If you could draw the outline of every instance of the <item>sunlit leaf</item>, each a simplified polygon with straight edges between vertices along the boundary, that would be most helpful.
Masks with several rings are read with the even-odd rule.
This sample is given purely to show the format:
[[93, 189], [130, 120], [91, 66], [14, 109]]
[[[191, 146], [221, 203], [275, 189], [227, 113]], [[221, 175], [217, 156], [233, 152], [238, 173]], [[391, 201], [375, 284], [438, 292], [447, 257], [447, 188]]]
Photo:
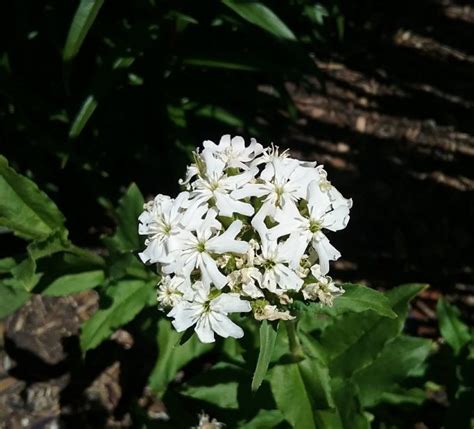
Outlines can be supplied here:
[[101, 269], [92, 271], [74, 274], [70, 274], [59, 277], [46, 287], [42, 292], [43, 295], [52, 296], [61, 296], [75, 293], [97, 287], [104, 282], [105, 278], [104, 272]]
[[4, 226], [10, 229], [17, 235], [23, 238], [30, 239], [44, 239], [57, 230], [61, 230], [65, 236], [66, 232], [64, 225], [64, 217], [52, 200], [43, 192], [38, 187], [33, 181], [15, 172], [8, 164], [7, 159], [0, 155], [0, 226]]
[[223, 0], [223, 3], [230, 8], [245, 20], [263, 29], [279, 38], [295, 41], [296, 37], [292, 31], [287, 26], [272, 10], [262, 3], [256, 1], [240, 0]]
[[0, 282], [0, 319], [2, 319], [9, 315], [15, 311], [20, 307], [28, 300], [31, 295], [26, 291], [6, 285], [4, 282]]
[[63, 61], [69, 61], [76, 56], [82, 45], [104, 2], [104, 0], [81, 0], [75, 13], [70, 27], [63, 53]]
[[344, 294], [336, 298], [334, 306], [335, 311], [345, 310], [355, 312], [363, 312], [369, 310], [371, 310], [380, 315], [395, 319], [398, 315], [391, 309], [389, 301], [384, 294], [375, 290], [362, 285], [348, 284], [343, 284]]
[[431, 341], [424, 339], [405, 336], [400, 336], [386, 344], [382, 352], [373, 363], [355, 374], [354, 379], [359, 388], [362, 402], [364, 406], [372, 406], [378, 403], [383, 399], [382, 394], [391, 392], [397, 385], [411, 374], [413, 370], [417, 368], [425, 361], [429, 354], [432, 346]]
[[163, 394], [169, 383], [173, 380], [180, 369], [188, 363], [211, 349], [213, 345], [201, 343], [195, 335], [182, 345], [179, 344], [181, 334], [176, 331], [168, 320], [164, 319], [160, 319], [158, 326], [158, 358], [154, 368], [150, 374], [149, 383], [150, 388], [156, 393]]
[[81, 349], [85, 352], [96, 347], [111, 335], [115, 329], [129, 322], [153, 299], [154, 293], [154, 283], [137, 280], [123, 280], [111, 285], [106, 289], [105, 293], [100, 302], [99, 310], [88, 320], [83, 324], [80, 339]]
[[75, 138], [79, 136], [87, 123], [96, 109], [98, 105], [97, 101], [93, 95], [89, 95], [85, 100], [81, 106], [79, 111], [75, 117], [69, 131], [69, 138]]
[[401, 332], [408, 310], [408, 304], [413, 297], [426, 287], [426, 285], [412, 284], [398, 287], [385, 293], [391, 308], [398, 315], [396, 319], [381, 316], [375, 312], [351, 313], [345, 313], [341, 316], [323, 332], [320, 341], [330, 368], [333, 374], [342, 377], [349, 377], [355, 371], [371, 363], [382, 350], [385, 344]]
[[251, 384], [252, 391], [258, 390], [267, 372], [268, 368], [274, 349], [278, 331], [272, 324], [266, 321], [263, 321], [260, 326], [260, 340], [258, 360]]
[[437, 305], [437, 313], [441, 334], [446, 341], [452, 348], [457, 355], [464, 345], [470, 341], [472, 337], [468, 327], [461, 319], [459, 310], [455, 306], [451, 305], [442, 298], [439, 298]]
[[138, 250], [140, 246], [140, 241], [138, 233], [138, 216], [142, 213], [143, 209], [144, 200], [142, 195], [136, 184], [132, 183], [129, 187], [124, 195], [119, 202], [119, 205], [117, 209], [117, 217], [118, 223], [116, 232], [112, 237], [108, 237], [104, 239], [107, 246], [115, 252], [128, 252]]

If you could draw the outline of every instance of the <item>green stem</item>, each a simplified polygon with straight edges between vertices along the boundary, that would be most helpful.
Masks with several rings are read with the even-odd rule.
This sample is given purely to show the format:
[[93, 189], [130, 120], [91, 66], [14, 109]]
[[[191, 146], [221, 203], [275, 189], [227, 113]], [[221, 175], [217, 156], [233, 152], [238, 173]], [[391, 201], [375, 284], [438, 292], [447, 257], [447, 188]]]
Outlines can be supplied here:
[[304, 357], [304, 353], [296, 333], [296, 322], [292, 320], [287, 320], [285, 324], [288, 336], [289, 344], [290, 351], [292, 356], [297, 360], [299, 360]]

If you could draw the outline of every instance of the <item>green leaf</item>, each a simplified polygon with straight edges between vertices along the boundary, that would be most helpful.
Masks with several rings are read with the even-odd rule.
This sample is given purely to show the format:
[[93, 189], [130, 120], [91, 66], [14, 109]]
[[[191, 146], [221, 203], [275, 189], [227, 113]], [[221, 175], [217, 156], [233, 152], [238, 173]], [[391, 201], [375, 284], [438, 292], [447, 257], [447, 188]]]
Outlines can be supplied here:
[[94, 271], [65, 275], [58, 278], [46, 287], [42, 292], [43, 295], [50, 296], [60, 296], [67, 295], [94, 288], [102, 284], [105, 279], [104, 272], [101, 270], [94, 270]]
[[197, 117], [211, 118], [212, 119], [223, 123], [224, 124], [235, 127], [240, 127], [244, 126], [245, 121], [241, 118], [237, 116], [229, 111], [221, 107], [209, 105], [205, 105], [196, 110], [194, 113]]
[[16, 262], [14, 258], [10, 257], [8, 257], [6, 258], [0, 259], [0, 274], [8, 273], [9, 272], [16, 266]]
[[138, 250], [140, 246], [140, 241], [138, 233], [138, 217], [143, 211], [144, 200], [142, 195], [136, 184], [132, 183], [127, 190], [125, 194], [121, 199], [118, 206], [117, 211], [118, 224], [116, 232], [114, 236], [104, 239], [104, 241], [109, 248], [115, 252], [124, 253]]
[[349, 377], [356, 371], [371, 363], [382, 350], [385, 344], [401, 332], [408, 310], [408, 302], [427, 286], [423, 285], [412, 284], [398, 287], [385, 293], [391, 308], [397, 315], [396, 320], [384, 317], [372, 311], [361, 313], [345, 313], [324, 331], [320, 338], [321, 348], [325, 351], [326, 358], [333, 376]]
[[84, 101], [74, 119], [69, 131], [69, 138], [73, 139], [79, 136], [87, 123], [95, 111], [98, 105], [98, 103], [96, 99], [93, 95], [89, 95]]
[[328, 415], [326, 415], [326, 425], [324, 427], [331, 429], [338, 427], [345, 429], [370, 429], [370, 423], [367, 416], [364, 412], [359, 400], [357, 386], [349, 379], [334, 378], [331, 383], [333, 395], [337, 408], [337, 419], [330, 419]]
[[230, 8], [245, 20], [261, 28], [279, 38], [292, 41], [296, 41], [296, 37], [294, 34], [286, 25], [273, 11], [263, 4], [255, 1], [241, 0], [223, 0], [223, 3]]
[[380, 292], [362, 285], [349, 284], [342, 285], [345, 293], [336, 299], [333, 307], [336, 312], [341, 311], [363, 312], [369, 310], [371, 310], [380, 315], [395, 319], [398, 315], [390, 308], [390, 304], [386, 296]]
[[25, 303], [26, 303], [31, 295], [27, 292], [23, 290], [9, 286], [2, 282], [0, 282], [0, 320], [6, 317], [15, 311]]
[[245, 63], [241, 61], [232, 61], [231, 59], [207, 58], [192, 57], [188, 57], [183, 59], [183, 63], [186, 64], [195, 66], [213, 68], [233, 70], [255, 72], [253, 71], [258, 71], [262, 68], [257, 67], [253, 64], [249, 63]]
[[381, 396], [381, 398], [379, 402], [386, 403], [398, 406], [405, 404], [410, 404], [418, 406], [422, 405], [426, 401], [427, 397], [425, 391], [419, 388], [404, 389], [398, 386], [389, 392], [384, 392]]
[[260, 344], [258, 360], [255, 371], [253, 376], [251, 388], [254, 392], [258, 390], [267, 372], [268, 368], [274, 349], [277, 336], [277, 331], [272, 324], [265, 320], [261, 323], [260, 330]]
[[97, 16], [98, 13], [104, 2], [104, 0], [81, 0], [72, 21], [67, 38], [63, 53], [63, 61], [69, 61], [76, 56], [85, 38]]
[[45, 239], [32, 242], [27, 247], [27, 258], [20, 263], [11, 270], [12, 275], [22, 288], [28, 291], [32, 291], [37, 284], [42, 274], [36, 272], [38, 260], [45, 257], [50, 256], [56, 253], [67, 250], [72, 248], [68, 240], [63, 237], [63, 231], [58, 231]]
[[455, 306], [451, 305], [441, 297], [437, 304], [437, 313], [441, 334], [445, 340], [451, 347], [457, 356], [465, 344], [467, 344], [471, 339], [471, 335], [468, 326], [461, 321], [459, 311]]
[[361, 370], [354, 375], [354, 380], [359, 388], [362, 405], [369, 407], [375, 405], [383, 400], [382, 394], [392, 392], [397, 386], [402, 381], [410, 375], [414, 369], [418, 368], [427, 358], [431, 349], [432, 343], [428, 340], [406, 336], [399, 336], [386, 344], [382, 352], [374, 362]]
[[304, 429], [316, 429], [313, 412], [313, 404], [307, 391], [297, 364], [294, 363], [285, 365], [278, 365], [273, 368], [271, 372], [270, 382], [273, 395], [278, 408], [282, 413], [287, 421], [295, 428]]
[[20, 237], [27, 239], [44, 239], [57, 230], [62, 230], [65, 236], [64, 218], [60, 211], [50, 198], [43, 192], [39, 189], [37, 185], [29, 179], [15, 172], [8, 164], [7, 159], [0, 155], [0, 226], [5, 226], [11, 230]]
[[178, 333], [171, 325], [169, 321], [165, 319], [160, 319], [158, 323], [158, 358], [154, 368], [150, 374], [149, 383], [150, 388], [157, 394], [162, 395], [166, 390], [169, 383], [174, 380], [179, 370], [191, 361], [209, 351], [213, 345], [201, 343], [195, 335], [190, 338], [185, 344], [179, 346], [179, 340], [182, 334]]
[[320, 360], [308, 358], [298, 363], [298, 364], [302, 377], [307, 389], [311, 393], [311, 397], [314, 402], [314, 408], [320, 410], [330, 409], [334, 408], [334, 403], [331, 390], [329, 369]]
[[151, 298], [154, 294], [154, 282], [146, 282], [139, 280], [124, 280], [109, 286], [100, 302], [99, 309], [82, 327], [80, 341], [83, 352], [94, 348], [111, 335], [115, 329], [131, 321], [145, 306], [149, 304]]
[[188, 385], [181, 390], [182, 395], [206, 402], [225, 409], [239, 409], [238, 395], [239, 379], [243, 378], [245, 374], [240, 368], [234, 365], [226, 363], [218, 363], [211, 369], [193, 378]]
[[282, 413], [278, 410], [260, 410], [256, 416], [250, 421], [246, 423], [242, 422], [238, 427], [242, 429], [263, 429], [274, 428], [284, 421], [284, 417]]

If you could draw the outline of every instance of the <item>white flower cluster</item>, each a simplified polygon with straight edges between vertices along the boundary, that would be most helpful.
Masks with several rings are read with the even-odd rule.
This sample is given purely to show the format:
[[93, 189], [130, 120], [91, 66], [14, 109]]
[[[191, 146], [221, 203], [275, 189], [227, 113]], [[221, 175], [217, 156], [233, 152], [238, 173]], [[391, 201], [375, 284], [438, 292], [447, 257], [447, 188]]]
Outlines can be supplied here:
[[340, 258], [340, 253], [329, 242], [324, 230], [339, 231], [347, 225], [352, 201], [343, 197], [327, 179], [326, 171], [314, 162], [303, 162], [289, 157], [287, 152], [279, 153], [278, 147], [263, 148], [254, 138], [247, 147], [243, 138], [224, 135], [218, 144], [206, 140], [202, 151], [195, 153], [195, 162], [188, 167], [185, 179], [180, 182], [185, 188], [175, 199], [161, 194], [146, 204], [140, 218], [139, 233], [147, 236], [145, 250], [139, 255], [144, 263], [156, 263], [162, 277], [158, 291], [158, 301], [161, 308], [167, 311], [176, 330], [180, 332], [193, 326], [201, 342], [214, 342], [214, 333], [224, 337], [241, 338], [244, 331], [227, 317], [231, 313], [252, 312], [256, 320], [293, 319], [287, 307], [295, 299], [318, 301], [332, 306], [333, 298], [343, 292], [328, 276], [329, 262]]

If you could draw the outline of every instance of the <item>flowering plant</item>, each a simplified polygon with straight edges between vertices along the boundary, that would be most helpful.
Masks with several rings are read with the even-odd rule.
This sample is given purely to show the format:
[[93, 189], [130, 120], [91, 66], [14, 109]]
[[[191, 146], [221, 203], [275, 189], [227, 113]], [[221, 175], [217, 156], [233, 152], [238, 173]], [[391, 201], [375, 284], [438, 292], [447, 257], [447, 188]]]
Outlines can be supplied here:
[[[376, 419], [385, 418], [384, 406], [403, 403], [411, 405], [425, 399], [423, 372], [433, 345], [431, 341], [403, 333], [409, 302], [427, 286], [411, 283], [383, 292], [358, 284], [335, 285], [328, 276], [329, 262], [340, 256], [327, 239], [325, 231], [336, 231], [346, 226], [351, 204], [328, 182], [323, 167], [293, 159], [273, 146], [265, 149], [253, 139], [248, 147], [240, 137], [224, 136], [218, 145], [206, 141], [182, 183], [186, 189], [174, 199], [161, 195], [144, 207], [143, 195], [134, 183], [127, 190], [116, 209], [117, 227], [114, 234], [103, 238], [107, 251], [99, 254], [71, 243], [64, 217], [55, 204], [30, 179], [15, 172], [0, 155], [0, 192], [8, 197], [0, 200], [0, 224], [29, 241], [24, 255], [0, 259], [0, 319], [39, 294], [50, 297], [74, 294], [94, 288], [99, 298], [97, 311], [81, 325], [80, 348], [92, 363], [109, 338], [144, 363], [142, 368], [136, 368], [136, 359], [129, 362], [126, 372], [141, 379], [145, 374], [150, 392], [162, 398], [167, 410], [158, 413], [149, 408], [146, 417], [141, 404], [133, 418], [134, 427], [155, 427], [157, 418], [171, 420], [159, 427], [188, 427], [196, 422], [196, 413], [204, 408], [208, 414], [200, 416], [198, 427], [222, 427], [263, 428], [288, 427], [300, 429], [368, 429]], [[439, 304], [441, 331], [459, 360], [468, 355], [469, 333], [447, 304]], [[159, 277], [135, 256], [140, 249], [143, 262], [156, 264], [161, 278], [158, 289], [158, 302], [173, 324], [152, 308], [156, 306], [155, 287]], [[137, 233], [138, 223], [140, 232], [147, 236], [145, 250]], [[242, 313], [251, 317], [230, 320], [231, 313]], [[216, 334], [228, 338], [212, 345]], [[245, 328], [245, 341], [237, 342], [244, 332], [235, 322]], [[146, 357], [136, 353], [146, 349]], [[458, 413], [465, 423], [469, 418]], [[254, 367], [252, 381], [248, 376]]]
[[243, 330], [227, 317], [231, 313], [251, 312], [256, 320], [290, 320], [294, 318], [288, 307], [294, 300], [315, 301], [331, 306], [335, 297], [344, 292], [328, 277], [329, 263], [341, 257], [339, 251], [332, 246], [324, 231], [339, 231], [347, 226], [352, 200], [344, 198], [328, 179], [323, 166], [291, 158], [287, 151], [282, 152], [275, 146], [265, 148], [253, 138], [247, 147], [243, 138], [224, 135], [218, 144], [205, 140], [202, 151], [194, 152], [194, 163], [188, 167], [185, 179], [179, 182], [186, 188], [175, 199], [160, 194], [144, 205], [144, 211], [139, 218], [139, 233], [147, 236], [145, 250], [139, 255], [144, 263], [156, 263], [161, 277], [158, 290], [158, 301], [161, 309], [166, 311], [177, 331], [182, 332], [193, 326], [201, 342], [215, 342], [215, 335], [238, 338], [243, 336]]

